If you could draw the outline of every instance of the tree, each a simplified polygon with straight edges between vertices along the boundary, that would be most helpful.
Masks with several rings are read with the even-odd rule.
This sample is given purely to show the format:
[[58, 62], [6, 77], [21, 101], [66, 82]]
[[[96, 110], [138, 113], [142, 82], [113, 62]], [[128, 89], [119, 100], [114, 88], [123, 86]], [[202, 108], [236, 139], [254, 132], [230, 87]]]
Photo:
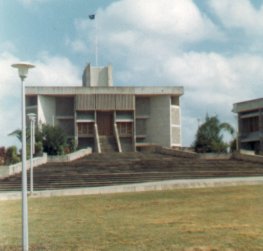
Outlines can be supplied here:
[[42, 135], [43, 151], [47, 153], [49, 155], [60, 155], [64, 153], [64, 149], [66, 145], [66, 136], [64, 132], [60, 127], [56, 126], [47, 125], [43, 125], [42, 128]]
[[231, 134], [232, 135], [234, 134], [234, 130], [233, 128], [230, 124], [226, 123], [221, 123], [218, 118], [219, 117], [215, 116], [210, 117], [207, 115], [204, 123], [199, 127], [197, 132], [195, 141], [193, 145], [195, 149], [196, 152], [227, 152], [227, 149], [229, 145], [223, 141], [223, 132], [225, 131]]
[[[18, 129], [17, 129], [14, 131], [7, 135], [10, 136], [15, 136], [21, 143], [22, 141], [22, 130]], [[28, 141], [30, 138], [30, 132], [28, 128], [26, 130], [26, 140]]]
[[22, 141], [22, 131], [19, 129], [16, 130], [8, 134], [8, 136], [15, 136], [21, 143]]

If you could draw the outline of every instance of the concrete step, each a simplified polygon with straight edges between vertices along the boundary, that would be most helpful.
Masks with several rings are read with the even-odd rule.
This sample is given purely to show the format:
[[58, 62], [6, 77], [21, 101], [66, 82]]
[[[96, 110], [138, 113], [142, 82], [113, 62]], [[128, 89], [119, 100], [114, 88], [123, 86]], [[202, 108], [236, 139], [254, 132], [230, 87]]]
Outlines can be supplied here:
[[117, 152], [117, 144], [115, 138], [112, 136], [100, 136], [100, 139], [101, 151], [104, 153]]
[[[110, 153], [94, 154], [69, 163], [51, 163], [34, 168], [34, 184], [35, 190], [55, 189], [59, 189], [79, 187], [86, 187], [103, 186], [117, 184], [125, 184], [143, 182], [157, 181], [173, 179], [187, 179], [219, 177], [233, 177], [256, 176], [263, 176], [263, 165], [249, 162], [233, 160], [206, 160], [175, 157], [152, 153], [119, 153], [114, 152]], [[0, 180], [0, 191], [17, 191], [21, 190], [21, 175], [20, 174]], [[28, 173], [28, 188], [29, 186], [29, 171]]]

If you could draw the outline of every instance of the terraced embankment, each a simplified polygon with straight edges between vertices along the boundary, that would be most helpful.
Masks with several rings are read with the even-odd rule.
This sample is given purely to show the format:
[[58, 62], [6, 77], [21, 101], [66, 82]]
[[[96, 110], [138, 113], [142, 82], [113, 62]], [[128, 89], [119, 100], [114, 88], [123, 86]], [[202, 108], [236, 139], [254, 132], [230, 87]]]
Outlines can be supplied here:
[[[263, 164], [237, 160], [207, 160], [195, 158], [190, 158], [178, 157], [153, 153], [113, 153], [97, 154], [95, 153], [81, 159], [68, 163], [50, 163], [34, 168], [34, 190], [43, 190], [86, 187], [92, 187], [113, 185], [146, 182], [179, 179], [192, 179], [203, 178], [226, 177], [242, 177], [263, 176]], [[21, 190], [21, 174], [19, 174], [0, 180], [0, 191], [17, 191]], [[28, 174], [28, 187], [29, 185], [29, 172]]]

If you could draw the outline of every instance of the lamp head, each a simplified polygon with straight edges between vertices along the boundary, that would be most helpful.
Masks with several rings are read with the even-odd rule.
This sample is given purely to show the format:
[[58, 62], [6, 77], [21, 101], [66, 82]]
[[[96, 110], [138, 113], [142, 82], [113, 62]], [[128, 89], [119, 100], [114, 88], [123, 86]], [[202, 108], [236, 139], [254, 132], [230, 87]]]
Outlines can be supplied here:
[[34, 113], [31, 113], [27, 114], [29, 119], [32, 121], [35, 121], [36, 117], [36, 114]]
[[36, 67], [34, 65], [26, 62], [19, 62], [21, 63], [17, 63], [10, 65], [13, 67], [18, 69], [18, 71], [19, 75], [22, 80], [26, 78], [28, 73], [28, 69]]

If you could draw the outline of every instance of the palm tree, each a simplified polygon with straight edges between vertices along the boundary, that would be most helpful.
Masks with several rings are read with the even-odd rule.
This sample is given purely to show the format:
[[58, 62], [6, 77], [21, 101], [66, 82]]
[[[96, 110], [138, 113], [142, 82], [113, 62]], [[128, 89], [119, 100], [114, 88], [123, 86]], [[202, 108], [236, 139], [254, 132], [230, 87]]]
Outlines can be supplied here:
[[16, 130], [8, 134], [8, 136], [15, 136], [21, 143], [22, 141], [22, 131], [20, 129], [16, 129]]
[[[15, 136], [21, 143], [22, 141], [22, 131], [19, 129], [17, 129], [12, 132], [7, 135], [9, 136]], [[26, 138], [28, 141], [30, 137], [30, 133], [28, 128], [27, 127], [26, 134]]]
[[227, 132], [231, 134], [233, 137], [234, 131], [233, 127], [229, 124], [224, 122], [225, 123], [220, 122], [217, 116], [214, 116], [210, 117], [207, 115], [204, 123], [199, 127], [197, 132], [196, 137], [194, 144], [193, 144], [196, 152], [226, 152], [229, 145], [223, 141], [223, 136], [224, 136], [223, 132]]

